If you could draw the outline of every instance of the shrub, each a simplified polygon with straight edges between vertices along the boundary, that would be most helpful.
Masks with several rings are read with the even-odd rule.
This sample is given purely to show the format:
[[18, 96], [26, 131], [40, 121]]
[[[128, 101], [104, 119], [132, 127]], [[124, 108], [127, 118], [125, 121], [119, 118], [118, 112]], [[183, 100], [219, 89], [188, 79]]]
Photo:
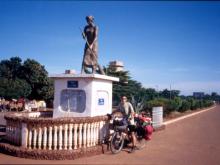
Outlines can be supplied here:
[[190, 110], [191, 106], [191, 103], [189, 101], [185, 100], [184, 100], [183, 99], [182, 104], [179, 110], [180, 112], [184, 112], [188, 110]]

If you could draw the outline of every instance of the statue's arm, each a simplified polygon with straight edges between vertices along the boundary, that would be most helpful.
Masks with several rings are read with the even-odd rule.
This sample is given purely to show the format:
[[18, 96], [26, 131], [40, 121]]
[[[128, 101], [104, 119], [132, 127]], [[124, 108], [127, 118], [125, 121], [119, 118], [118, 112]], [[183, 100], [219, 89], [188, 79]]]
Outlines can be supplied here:
[[97, 41], [98, 37], [98, 27], [96, 25], [95, 30], [95, 34], [94, 41], [93, 42]]
[[96, 42], [98, 38], [98, 28], [99, 27], [95, 26], [94, 37], [92, 44], [90, 45], [91, 47], [92, 49], [92, 47], [95, 41]]

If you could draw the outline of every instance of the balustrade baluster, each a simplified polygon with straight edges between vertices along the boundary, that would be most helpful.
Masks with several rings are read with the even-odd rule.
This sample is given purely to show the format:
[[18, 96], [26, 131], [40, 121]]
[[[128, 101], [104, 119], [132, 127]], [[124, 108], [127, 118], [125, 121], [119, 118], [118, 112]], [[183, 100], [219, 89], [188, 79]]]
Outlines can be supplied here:
[[83, 128], [83, 147], [86, 148], [87, 134], [87, 123], [84, 123]]
[[82, 146], [82, 128], [83, 124], [79, 124], [79, 148], [83, 147]]
[[68, 139], [67, 134], [68, 128], [68, 124], [65, 124], [64, 129], [64, 149], [67, 150], [67, 141]]
[[33, 149], [36, 149], [37, 135], [37, 131], [35, 127], [33, 130]]
[[62, 125], [60, 125], [59, 128], [59, 150], [62, 150]]
[[95, 132], [96, 136], [96, 138], [95, 143], [98, 144], [98, 141], [99, 131], [98, 132], [99, 128], [98, 126], [100, 126], [98, 124], [100, 123], [96, 122]]
[[100, 144], [102, 144], [103, 136], [103, 126], [104, 122], [102, 120], [99, 125], [99, 132], [100, 133], [99, 136], [100, 134], [99, 139]]
[[54, 150], [57, 150], [57, 126], [54, 126], [54, 137], [53, 144]]
[[31, 149], [32, 143], [32, 128], [29, 128], [28, 142], [28, 146], [30, 150]]
[[48, 149], [51, 150], [52, 148], [52, 126], [49, 126], [49, 132], [48, 145]]
[[90, 137], [91, 141], [91, 146], [95, 145], [94, 144], [94, 123], [91, 123], [91, 139]]
[[44, 127], [43, 130], [44, 128], [43, 137], [43, 149], [46, 149], [47, 147], [47, 127], [45, 125]]
[[[26, 123], [22, 123], [22, 127], [21, 136], [22, 136], [21, 141], [21, 146], [25, 148], [27, 147], [28, 141], [28, 133], [27, 124]], [[7, 132], [7, 129], [6, 130]]]
[[68, 145], [70, 150], [72, 150], [72, 134], [73, 124], [69, 124], [69, 138], [68, 142], [69, 144]]
[[90, 133], [90, 128], [91, 124], [89, 123], [88, 122], [87, 129], [87, 147], [90, 147], [90, 136], [91, 138]]
[[77, 136], [77, 130], [78, 124], [74, 124], [74, 149], [77, 149], [77, 138], [78, 134]]
[[38, 132], [39, 130], [38, 135], [38, 149], [41, 149], [42, 141], [42, 130], [41, 126], [37, 129], [39, 129]]

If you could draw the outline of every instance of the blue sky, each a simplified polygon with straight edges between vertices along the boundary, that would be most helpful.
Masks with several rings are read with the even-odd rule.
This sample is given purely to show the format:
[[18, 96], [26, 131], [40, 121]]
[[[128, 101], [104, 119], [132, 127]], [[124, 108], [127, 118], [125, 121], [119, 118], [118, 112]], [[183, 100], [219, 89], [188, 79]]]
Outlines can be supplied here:
[[136, 80], [140, 82], [146, 87], [152, 87], [160, 90], [167, 88], [177, 89], [181, 90], [181, 94], [189, 95], [194, 91], [202, 91], [208, 93], [215, 91], [220, 94], [220, 8], [220, 2], [187, 2], [179, 1], [173, 2], [165, 1], [167, 2], [159, 1], [155, 2], [145, 1], [138, 2], [132, 1], [123, 2], [109, 1], [105, 2], [98, 1], [94, 2], [52, 1], [10, 1], [2, 0], [0, 4], [0, 60], [4, 59], [8, 59], [13, 56], [19, 56], [24, 60], [28, 58], [34, 59], [42, 63], [50, 74], [57, 73], [62, 73], [67, 69], [75, 69], [79, 74], [81, 67], [81, 63], [83, 54], [84, 42], [79, 31], [79, 27], [83, 28], [85, 24], [85, 15], [94, 15], [96, 23], [99, 28], [99, 64], [106, 65], [113, 60], [119, 60], [124, 62], [125, 69], [130, 71], [132, 77]]

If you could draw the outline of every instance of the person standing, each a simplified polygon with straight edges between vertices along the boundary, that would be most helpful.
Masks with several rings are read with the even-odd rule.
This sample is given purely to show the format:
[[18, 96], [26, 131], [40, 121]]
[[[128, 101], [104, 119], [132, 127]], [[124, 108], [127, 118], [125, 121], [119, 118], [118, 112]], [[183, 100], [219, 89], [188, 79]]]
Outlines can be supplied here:
[[135, 115], [133, 107], [131, 103], [127, 101], [127, 97], [126, 96], [122, 96], [121, 99], [121, 101], [118, 107], [117, 111], [122, 113], [123, 117], [127, 119], [129, 132], [131, 133], [132, 145], [132, 147], [130, 153], [135, 151], [136, 147], [136, 139], [135, 132], [136, 128], [134, 122], [134, 117]]

